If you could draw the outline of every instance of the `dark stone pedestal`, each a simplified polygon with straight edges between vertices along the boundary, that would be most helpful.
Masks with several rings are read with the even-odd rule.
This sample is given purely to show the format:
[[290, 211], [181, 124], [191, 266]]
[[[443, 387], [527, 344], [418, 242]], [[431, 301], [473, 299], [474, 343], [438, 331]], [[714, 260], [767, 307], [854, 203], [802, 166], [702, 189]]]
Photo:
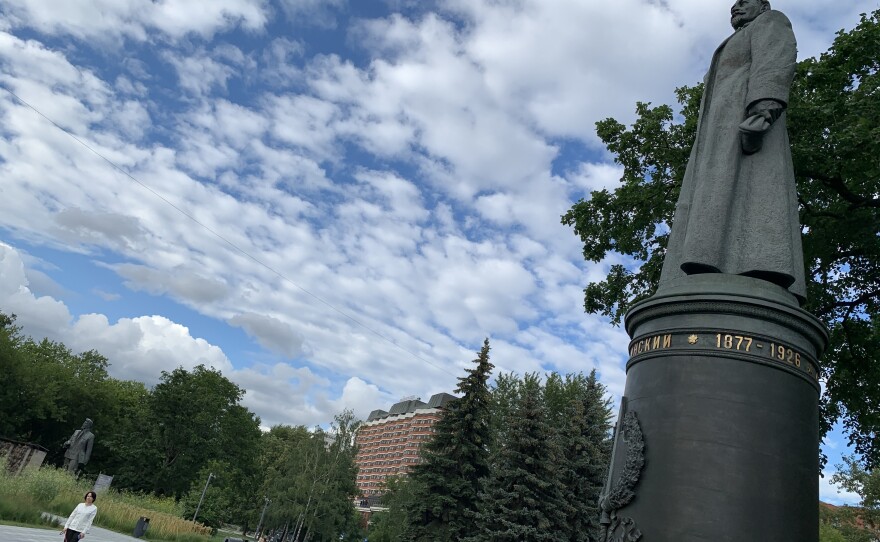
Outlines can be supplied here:
[[[793, 296], [778, 286], [754, 278], [706, 273], [685, 277], [632, 308], [625, 321], [631, 338], [624, 406], [627, 413], [635, 413], [644, 446], [644, 465], [633, 488], [636, 497], [614, 513], [618, 518], [630, 518], [645, 542], [818, 542], [818, 357], [827, 345], [827, 334], [821, 323], [799, 307]], [[618, 440], [611, 481], [623, 474], [627, 457], [624, 431]]]

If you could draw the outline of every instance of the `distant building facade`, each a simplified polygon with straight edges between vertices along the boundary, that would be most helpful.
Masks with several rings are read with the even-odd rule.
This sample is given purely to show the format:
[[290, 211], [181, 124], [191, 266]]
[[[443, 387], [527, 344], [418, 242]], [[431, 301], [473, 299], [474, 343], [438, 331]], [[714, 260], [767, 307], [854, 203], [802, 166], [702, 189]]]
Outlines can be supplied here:
[[364, 498], [384, 493], [385, 481], [390, 476], [406, 475], [412, 466], [420, 462], [420, 448], [433, 434], [433, 425], [439, 420], [446, 405], [457, 397], [446, 393], [432, 395], [427, 404], [416, 398], [406, 398], [395, 404], [388, 411], [374, 410], [358, 431], [356, 442], [359, 448], [356, 458], [358, 468], [357, 485]]

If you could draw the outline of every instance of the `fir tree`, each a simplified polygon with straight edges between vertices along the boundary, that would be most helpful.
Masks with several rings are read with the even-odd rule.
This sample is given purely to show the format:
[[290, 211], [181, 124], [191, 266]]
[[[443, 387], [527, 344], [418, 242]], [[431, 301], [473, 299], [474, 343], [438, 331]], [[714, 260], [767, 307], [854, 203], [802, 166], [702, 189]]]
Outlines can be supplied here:
[[569, 401], [560, 434], [562, 457], [558, 472], [563, 490], [563, 497], [567, 505], [567, 517], [560, 532], [564, 540], [572, 542], [596, 542], [599, 514], [598, 499], [606, 478], [611, 449], [610, 429], [611, 411], [610, 401], [606, 396], [606, 388], [598, 381], [594, 369], [579, 388], [579, 396]]
[[467, 376], [460, 378], [456, 391], [461, 397], [449, 403], [443, 416], [434, 426], [434, 438], [423, 447], [423, 462], [415, 467], [410, 475], [413, 486], [413, 497], [407, 505], [407, 528], [403, 539], [410, 541], [430, 542], [459, 541], [472, 531], [482, 479], [489, 475], [488, 449], [490, 445], [491, 431], [489, 421], [490, 395], [487, 383], [493, 367], [489, 360], [489, 342], [486, 338], [473, 368], [467, 370]]
[[531, 542], [562, 541], [559, 530], [566, 519], [569, 505], [564, 501], [559, 474], [556, 470], [560, 455], [557, 436], [547, 422], [540, 383], [536, 375], [526, 375], [507, 434], [508, 440], [499, 446], [491, 474], [484, 484], [485, 488], [481, 495], [475, 533], [466, 542]]

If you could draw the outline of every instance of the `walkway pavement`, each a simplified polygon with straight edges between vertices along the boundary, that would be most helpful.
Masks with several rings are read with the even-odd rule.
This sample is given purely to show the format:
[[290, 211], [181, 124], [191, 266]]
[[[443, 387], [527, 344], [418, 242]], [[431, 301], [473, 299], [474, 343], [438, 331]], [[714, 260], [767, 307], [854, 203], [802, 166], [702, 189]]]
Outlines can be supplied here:
[[[62, 538], [60, 534], [60, 528], [56, 529], [42, 529], [0, 525], [0, 540], [14, 542], [62, 542]], [[93, 526], [90, 531], [83, 540], [86, 542], [128, 542], [142, 540], [136, 538]]]

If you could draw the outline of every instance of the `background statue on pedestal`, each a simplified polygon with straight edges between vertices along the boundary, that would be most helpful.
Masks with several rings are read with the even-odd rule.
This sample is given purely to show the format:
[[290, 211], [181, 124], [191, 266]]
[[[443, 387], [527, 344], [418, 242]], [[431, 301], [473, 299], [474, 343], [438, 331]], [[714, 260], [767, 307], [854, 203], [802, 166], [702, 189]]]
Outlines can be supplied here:
[[94, 435], [91, 431], [93, 424], [92, 420], [87, 418], [84, 422], [81, 429], [76, 430], [70, 438], [63, 445], [66, 449], [64, 456], [64, 469], [72, 474], [76, 473], [80, 466], [85, 465], [89, 461], [93, 446], [94, 440]]
[[789, 20], [764, 0], [738, 0], [731, 9], [731, 23], [736, 31], [716, 49], [706, 78], [696, 137], [688, 163], [675, 213], [659, 289], [676, 278], [699, 273], [725, 273], [749, 276], [769, 281], [787, 289], [802, 302], [806, 297], [805, 275], [796, 189], [785, 115], [796, 59], [796, 42]]

